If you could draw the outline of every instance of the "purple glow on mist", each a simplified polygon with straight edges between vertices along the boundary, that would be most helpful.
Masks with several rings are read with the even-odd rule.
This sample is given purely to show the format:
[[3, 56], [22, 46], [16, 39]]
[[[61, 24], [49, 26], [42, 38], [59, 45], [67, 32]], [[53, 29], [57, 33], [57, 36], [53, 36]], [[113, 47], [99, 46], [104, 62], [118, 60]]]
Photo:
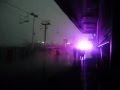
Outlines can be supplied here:
[[83, 40], [79, 42], [78, 43], [76, 46], [77, 49], [86, 50], [91, 50], [93, 48], [93, 44], [89, 41], [87, 40]]

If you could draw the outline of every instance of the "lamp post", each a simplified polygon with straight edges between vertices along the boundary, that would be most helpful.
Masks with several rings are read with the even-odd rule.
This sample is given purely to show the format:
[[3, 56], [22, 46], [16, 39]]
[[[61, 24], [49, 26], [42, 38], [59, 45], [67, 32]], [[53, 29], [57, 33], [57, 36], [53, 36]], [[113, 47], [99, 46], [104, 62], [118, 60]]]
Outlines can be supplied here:
[[34, 47], [34, 37], [35, 33], [34, 29], [35, 23], [35, 18], [37, 18], [39, 16], [33, 13], [30, 13], [31, 16], [33, 16], [33, 25], [32, 38], [32, 47]]
[[44, 25], [44, 30], [45, 28], [44, 33], [44, 47], [46, 44], [46, 38], [47, 30], [47, 26], [51, 24], [50, 23], [47, 19], [46, 21], [42, 21], [41, 24]]

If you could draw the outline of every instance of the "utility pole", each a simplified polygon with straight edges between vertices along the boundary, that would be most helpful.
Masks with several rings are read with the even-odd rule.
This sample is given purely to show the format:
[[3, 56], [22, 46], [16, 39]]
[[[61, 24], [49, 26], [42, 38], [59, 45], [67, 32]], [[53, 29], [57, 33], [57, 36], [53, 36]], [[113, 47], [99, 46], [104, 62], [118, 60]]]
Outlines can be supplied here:
[[[47, 30], [47, 26], [51, 24], [50, 23], [48, 20], [45, 20], [41, 22], [41, 25], [43, 25], [45, 30], [44, 31], [44, 47], [46, 44], [46, 36]], [[45, 66], [46, 64], [46, 60], [44, 60], [43, 63], [43, 78], [47, 77], [45, 76], [46, 74], [46, 70]]]
[[46, 38], [47, 30], [47, 26], [50, 25], [50, 22], [46, 20], [47, 21], [42, 21], [42, 23], [40, 24], [44, 25], [45, 28], [44, 33], [44, 47], [46, 44]]
[[34, 47], [34, 37], [35, 33], [34, 29], [35, 23], [35, 18], [37, 18], [39, 16], [33, 13], [30, 13], [31, 16], [33, 16], [33, 26], [32, 39], [32, 47]]

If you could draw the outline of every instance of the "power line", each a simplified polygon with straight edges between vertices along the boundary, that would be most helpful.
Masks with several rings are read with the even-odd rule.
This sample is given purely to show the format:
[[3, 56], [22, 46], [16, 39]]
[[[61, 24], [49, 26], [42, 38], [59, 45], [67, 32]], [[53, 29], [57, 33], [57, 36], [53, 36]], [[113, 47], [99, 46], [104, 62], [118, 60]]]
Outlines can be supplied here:
[[[10, 6], [19, 10], [20, 11], [21, 11], [27, 14], [31, 15], [32, 12], [27, 11], [17, 6], [6, 1], [0, 1], [2, 3], [8, 4]], [[38, 19], [40, 19], [39, 17]]]
[[[34, 28], [35, 22], [35, 18], [38, 18], [38, 14], [37, 16], [34, 12], [29, 12], [25, 10], [20, 8], [21, 7], [18, 7], [15, 5], [5, 1], [0, 1], [1, 2], [7, 4], [12, 7], [17, 9], [18, 10], [23, 12], [27, 14], [27, 15], [31, 15], [33, 18], [33, 25], [32, 38], [32, 46], [34, 46], [34, 37], [35, 33]], [[23, 22], [29, 22], [27, 21], [29, 20], [25, 21]]]
[[0, 1], [1, 2], [7, 4], [12, 7], [17, 9], [25, 13], [29, 13], [29, 12], [18, 7], [17, 6], [6, 1]]

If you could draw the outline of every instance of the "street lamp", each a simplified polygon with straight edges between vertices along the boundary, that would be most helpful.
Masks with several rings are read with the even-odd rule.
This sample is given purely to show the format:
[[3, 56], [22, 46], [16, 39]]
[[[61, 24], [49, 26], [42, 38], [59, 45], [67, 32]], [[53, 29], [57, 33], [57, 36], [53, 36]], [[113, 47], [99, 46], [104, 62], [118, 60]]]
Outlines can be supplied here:
[[46, 34], [47, 26], [50, 25], [50, 21], [49, 20], [45, 20], [40, 23], [45, 26], [44, 35], [44, 47], [46, 44]]
[[31, 16], [33, 16], [33, 26], [32, 39], [32, 47], [34, 47], [34, 38], [35, 32], [34, 31], [35, 19], [36, 18], [39, 16], [33, 13], [30, 13]]

